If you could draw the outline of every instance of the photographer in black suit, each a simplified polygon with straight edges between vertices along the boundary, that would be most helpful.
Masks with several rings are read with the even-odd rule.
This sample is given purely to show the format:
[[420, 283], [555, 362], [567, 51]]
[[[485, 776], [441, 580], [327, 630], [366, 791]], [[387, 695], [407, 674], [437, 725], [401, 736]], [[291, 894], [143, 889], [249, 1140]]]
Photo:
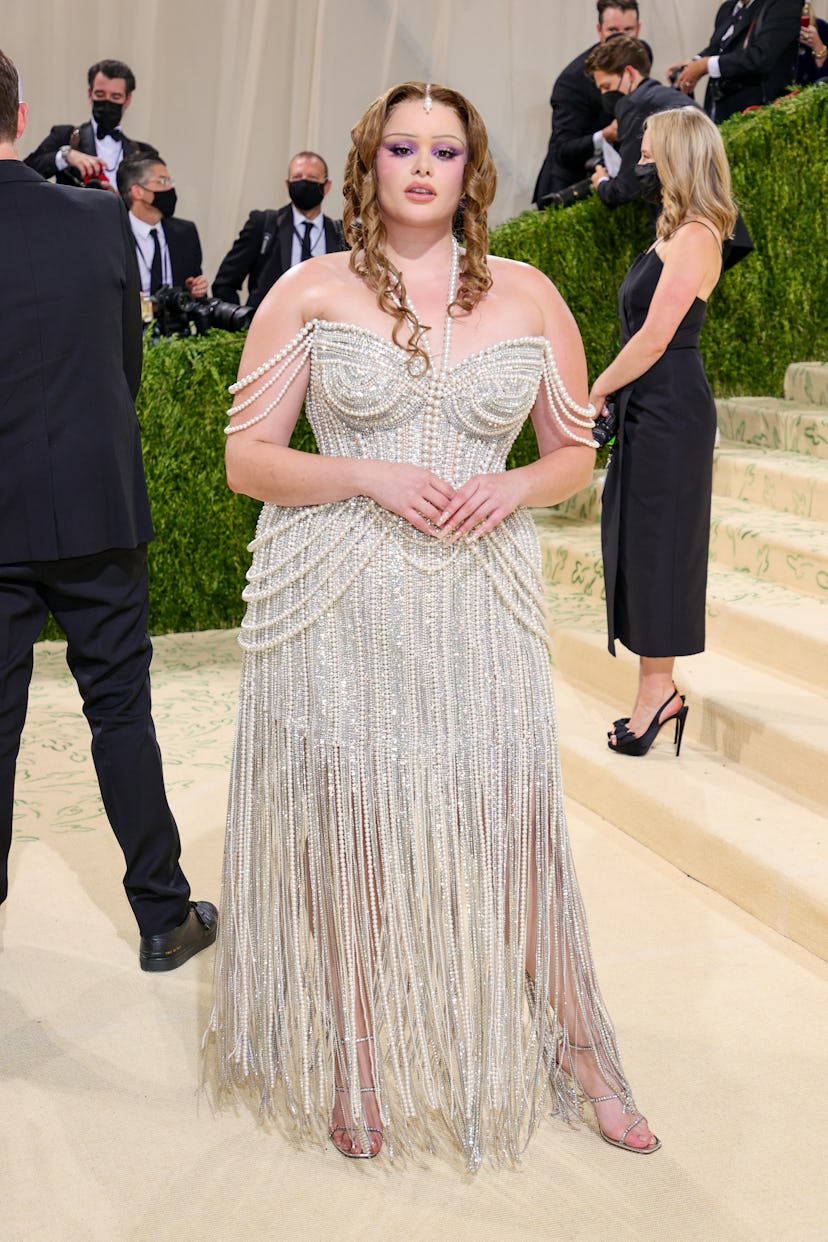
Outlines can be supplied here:
[[717, 12], [714, 31], [708, 46], [692, 60], [670, 66], [667, 77], [681, 90], [691, 96], [700, 78], [709, 75], [704, 104], [705, 110], [717, 124], [745, 108], [767, 103], [782, 95], [794, 79], [803, 0], [725, 0]]
[[277, 210], [252, 211], [235, 243], [223, 260], [213, 283], [213, 296], [235, 304], [239, 304], [239, 292], [246, 278], [248, 283], [248, 306], [256, 308], [272, 286], [284, 272], [304, 259], [347, 249], [340, 221], [327, 218], [322, 211], [323, 200], [331, 188], [326, 162], [318, 154], [306, 151], [297, 154], [290, 161], [286, 184], [291, 203]]
[[7, 861], [11, 844], [15, 769], [33, 664], [33, 646], [50, 611], [66, 633], [68, 663], [81, 692], [103, 804], [126, 860], [124, 886], [141, 933], [139, 962], [144, 970], [173, 970], [216, 939], [217, 911], [210, 902], [189, 902], [190, 889], [179, 865], [180, 840], [166, 797], [150, 702], [146, 544], [153, 537], [134, 400], [141, 380], [142, 347], [137, 266], [126, 213], [119, 197], [51, 184], [19, 160], [15, 145], [25, 127], [27, 104], [18, 103], [18, 75], [12, 62], [0, 51], [0, 269], [4, 275], [0, 320], [0, 902], [8, 896]]
[[207, 296], [208, 284], [202, 273], [202, 251], [196, 223], [175, 217], [177, 202], [176, 191], [167, 166], [161, 159], [148, 156], [133, 156], [124, 160], [119, 167], [117, 178], [118, 189], [127, 207], [138, 260], [141, 289], [144, 294], [154, 294], [162, 284], [184, 288], [195, 298]]
[[559, 192], [579, 181], [587, 175], [587, 162], [602, 156], [603, 140], [614, 143], [618, 134], [615, 122], [604, 114], [599, 93], [592, 79], [584, 70], [585, 61], [595, 47], [618, 35], [638, 38], [640, 28], [638, 0], [597, 0], [597, 31], [600, 43], [591, 45], [564, 68], [553, 85], [550, 101], [552, 112], [552, 128], [547, 153], [536, 182], [532, 202], [540, 208], [546, 205], [545, 199], [550, 193]]
[[135, 87], [135, 77], [128, 65], [118, 60], [108, 59], [94, 63], [88, 70], [88, 96], [92, 110], [92, 118], [78, 127], [68, 124], [53, 126], [48, 136], [24, 162], [45, 178], [55, 177], [58, 183], [74, 186], [81, 184], [91, 177], [114, 191], [118, 167], [125, 157], [142, 152], [158, 155], [153, 146], [129, 139], [120, 129], [122, 115], [129, 107]]
[[591, 75], [599, 92], [606, 116], [617, 119], [620, 166], [615, 176], [610, 177], [605, 167], [598, 165], [592, 175], [593, 187], [605, 205], [612, 207], [641, 198], [642, 184], [636, 170], [640, 158], [645, 119], [654, 113], [685, 106], [695, 106], [674, 88], [665, 86], [648, 76], [651, 66], [651, 56], [645, 45], [637, 39], [619, 36], [594, 48], [585, 64], [585, 71]]

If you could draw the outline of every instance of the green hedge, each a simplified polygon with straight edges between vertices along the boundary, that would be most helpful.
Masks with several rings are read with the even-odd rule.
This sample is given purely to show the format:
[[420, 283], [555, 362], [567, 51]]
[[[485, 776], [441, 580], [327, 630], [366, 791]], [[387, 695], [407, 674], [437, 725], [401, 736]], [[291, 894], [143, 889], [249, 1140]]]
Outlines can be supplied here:
[[142, 386], [137, 403], [156, 538], [150, 547], [151, 627], [154, 632], [225, 627], [239, 618], [239, 598], [249, 557], [245, 549], [254, 528], [259, 505], [250, 498], [229, 492], [222, 467], [225, 412], [231, 401], [225, 390], [236, 374], [244, 342], [243, 335], [212, 331], [208, 336], [164, 340], [146, 348]]
[[[778, 104], [728, 121], [722, 129], [731, 162], [736, 197], [755, 240], [757, 251], [725, 276], [712, 297], [703, 343], [708, 373], [716, 393], [781, 394], [784, 370], [790, 360], [828, 357], [828, 267], [825, 256], [825, 222], [828, 217], [828, 93], [824, 87], [813, 87]], [[142, 388], [138, 400], [150, 497], [157, 535], [150, 551], [151, 629], [157, 633], [237, 625], [243, 612], [240, 596], [249, 559], [246, 546], [254, 532], [258, 503], [230, 493], [224, 481], [223, 456], [227, 386], [235, 377], [243, 344], [242, 336], [215, 331], [202, 338], [165, 339], [146, 350]], [[604, 367], [618, 349], [617, 291], [628, 264], [650, 241], [643, 210], [638, 203], [611, 211], [594, 197], [571, 208], [526, 213], [493, 231], [491, 252], [533, 263], [553, 279], [574, 311], [583, 335], [592, 378]], [[511, 466], [536, 457], [534, 435], [528, 426], [517, 441], [509, 462]], [[313, 448], [311, 431], [301, 418], [292, 443], [298, 448]], [[58, 634], [52, 622], [45, 636]]]

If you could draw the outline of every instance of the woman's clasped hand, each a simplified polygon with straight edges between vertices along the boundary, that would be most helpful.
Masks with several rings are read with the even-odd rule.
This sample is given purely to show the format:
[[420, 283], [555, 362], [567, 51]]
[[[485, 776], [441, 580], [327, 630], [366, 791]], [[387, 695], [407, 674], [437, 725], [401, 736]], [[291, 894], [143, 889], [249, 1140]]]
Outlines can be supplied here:
[[464, 537], [476, 540], [489, 533], [519, 506], [521, 489], [503, 474], [475, 475], [458, 488], [433, 472], [407, 463], [376, 463], [380, 467], [366, 492], [377, 504], [403, 518], [421, 532], [438, 538], [455, 540]]

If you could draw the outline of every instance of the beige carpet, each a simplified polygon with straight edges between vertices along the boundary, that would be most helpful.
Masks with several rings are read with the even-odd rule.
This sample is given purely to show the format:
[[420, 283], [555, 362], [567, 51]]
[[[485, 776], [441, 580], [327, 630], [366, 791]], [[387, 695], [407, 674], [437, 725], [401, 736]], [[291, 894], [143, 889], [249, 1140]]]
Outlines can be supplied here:
[[[483, 1170], [474, 1177], [434, 1157], [408, 1165], [344, 1161], [333, 1149], [297, 1150], [243, 1105], [216, 1111], [199, 1089], [200, 1039], [209, 1011], [212, 950], [169, 976], [144, 976], [138, 969], [136, 932], [120, 886], [121, 860], [98, 803], [83, 719], [57, 644], [39, 650], [17, 792], [19, 803], [10, 900], [0, 912], [0, 1239], [165, 1241], [193, 1237], [242, 1242], [264, 1239], [644, 1239], [802, 1242], [825, 1237], [828, 1140], [824, 1118], [828, 965], [775, 934], [590, 813], [570, 804], [571, 830], [605, 995], [616, 1020], [631, 1080], [665, 1148], [652, 1158], [628, 1155], [604, 1145], [588, 1128], [570, 1131], [552, 1118], [543, 1124], [518, 1170]], [[157, 640], [153, 682], [158, 730], [194, 895], [217, 899], [227, 774], [238, 666], [234, 636], [210, 633]]]

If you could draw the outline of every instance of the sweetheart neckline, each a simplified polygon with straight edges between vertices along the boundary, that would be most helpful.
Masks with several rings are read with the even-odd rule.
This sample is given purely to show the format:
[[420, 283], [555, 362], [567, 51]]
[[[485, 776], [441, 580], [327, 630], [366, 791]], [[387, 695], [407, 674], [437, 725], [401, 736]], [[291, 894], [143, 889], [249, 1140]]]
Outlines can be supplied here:
[[[449, 374], [469, 362], [480, 358], [485, 354], [498, 349], [502, 346], [532, 343], [541, 345], [545, 348], [549, 342], [543, 335], [526, 336], [506, 338], [474, 351], [449, 365], [444, 373]], [[334, 321], [321, 318], [316, 318], [309, 322], [324, 328], [345, 328], [367, 335], [384, 345], [393, 353], [408, 355], [408, 350], [373, 329], [366, 326], [345, 321]]]

